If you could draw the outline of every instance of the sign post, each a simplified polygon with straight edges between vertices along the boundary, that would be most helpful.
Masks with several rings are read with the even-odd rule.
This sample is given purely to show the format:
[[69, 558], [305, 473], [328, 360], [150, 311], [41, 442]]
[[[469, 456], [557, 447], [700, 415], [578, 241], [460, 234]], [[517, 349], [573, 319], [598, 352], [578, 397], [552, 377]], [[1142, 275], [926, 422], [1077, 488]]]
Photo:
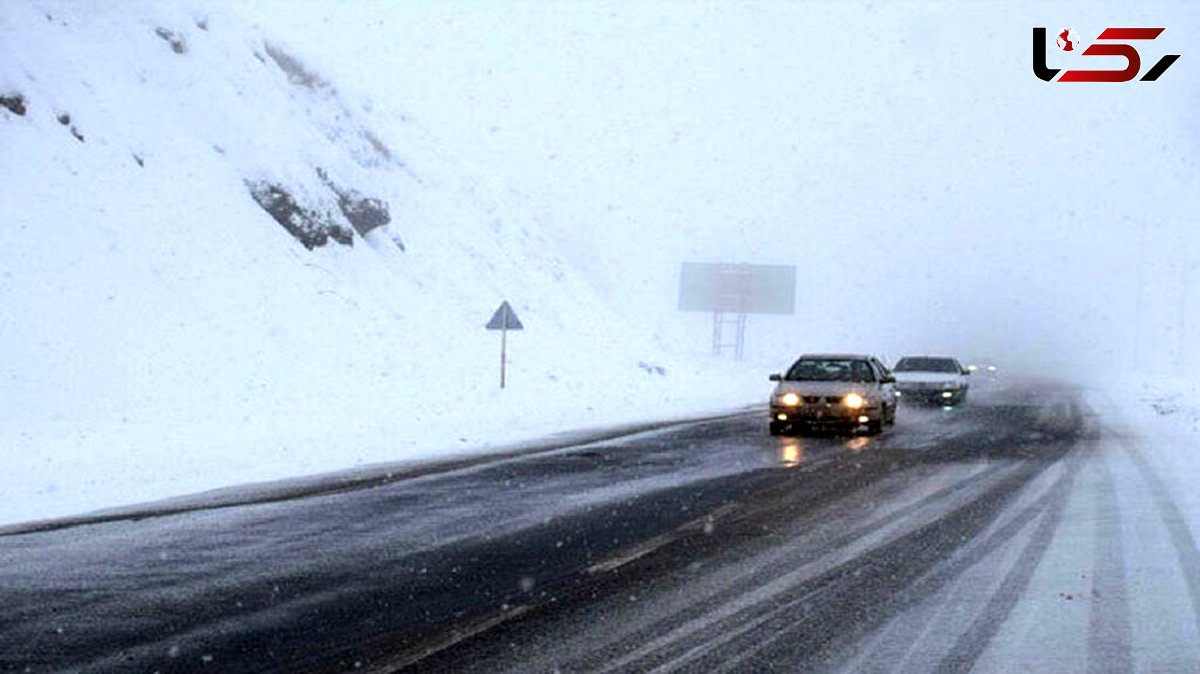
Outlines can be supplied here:
[[495, 312], [485, 328], [489, 330], [501, 330], [500, 381], [500, 389], [506, 388], [506, 367], [507, 357], [506, 352], [507, 330], [522, 330], [523, 326], [506, 299]]

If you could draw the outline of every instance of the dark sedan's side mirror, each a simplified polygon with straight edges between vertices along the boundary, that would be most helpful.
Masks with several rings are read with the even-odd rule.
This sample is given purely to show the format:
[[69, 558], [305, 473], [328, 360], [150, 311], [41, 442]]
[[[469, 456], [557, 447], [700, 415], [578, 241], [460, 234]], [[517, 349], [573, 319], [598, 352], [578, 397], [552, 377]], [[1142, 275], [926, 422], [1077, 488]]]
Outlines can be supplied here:
[[882, 383], [888, 384], [891, 383], [895, 383], [896, 381], [895, 377], [891, 375], [887, 375], [882, 378]]
[[774, 373], [769, 376], [769, 381], [778, 382], [782, 381], [783, 379], [782, 375], [778, 373]]
[[962, 375], [969, 375], [971, 374], [971, 370], [964, 368], [963, 368], [961, 372]]

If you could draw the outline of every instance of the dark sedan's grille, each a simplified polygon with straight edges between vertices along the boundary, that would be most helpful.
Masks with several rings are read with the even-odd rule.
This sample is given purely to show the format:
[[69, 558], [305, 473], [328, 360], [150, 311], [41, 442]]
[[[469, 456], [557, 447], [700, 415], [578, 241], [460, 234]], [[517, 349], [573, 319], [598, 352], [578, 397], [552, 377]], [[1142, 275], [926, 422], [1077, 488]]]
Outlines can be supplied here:
[[812, 404], [817, 404], [823, 401], [824, 402], [830, 404], [837, 404], [841, 402], [841, 396], [804, 396], [803, 399], [805, 403]]

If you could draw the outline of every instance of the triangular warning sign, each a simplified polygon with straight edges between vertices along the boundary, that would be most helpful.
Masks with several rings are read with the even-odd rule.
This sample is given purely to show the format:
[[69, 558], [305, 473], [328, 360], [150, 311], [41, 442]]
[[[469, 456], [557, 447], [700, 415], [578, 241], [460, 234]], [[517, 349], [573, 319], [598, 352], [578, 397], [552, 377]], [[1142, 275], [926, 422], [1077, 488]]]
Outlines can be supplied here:
[[490, 330], [522, 330], [523, 326], [507, 301], [504, 300], [485, 327]]

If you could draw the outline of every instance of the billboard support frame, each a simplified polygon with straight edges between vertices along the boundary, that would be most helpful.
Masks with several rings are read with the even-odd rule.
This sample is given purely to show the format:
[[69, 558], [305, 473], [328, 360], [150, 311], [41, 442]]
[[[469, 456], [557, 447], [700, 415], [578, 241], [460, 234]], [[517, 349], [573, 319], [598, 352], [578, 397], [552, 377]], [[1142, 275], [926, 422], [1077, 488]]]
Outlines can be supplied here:
[[[685, 311], [704, 311], [712, 313], [712, 355], [719, 358], [731, 347], [735, 359], [739, 361], [744, 358], [748, 314], [794, 314], [796, 268], [792, 266], [719, 263], [696, 263], [684, 262], [681, 270], [679, 309]], [[732, 341], [727, 341], [730, 328]]]

